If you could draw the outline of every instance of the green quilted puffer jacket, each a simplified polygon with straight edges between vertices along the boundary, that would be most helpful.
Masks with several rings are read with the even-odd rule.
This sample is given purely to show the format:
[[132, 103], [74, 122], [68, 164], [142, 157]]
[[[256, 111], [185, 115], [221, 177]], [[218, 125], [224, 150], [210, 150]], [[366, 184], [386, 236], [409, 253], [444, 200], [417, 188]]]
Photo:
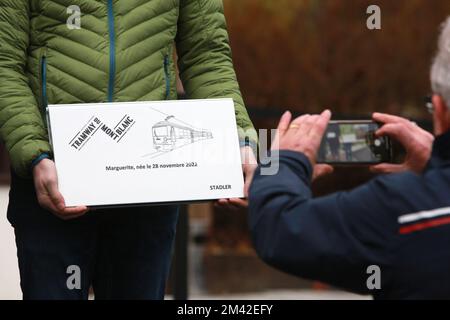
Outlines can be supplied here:
[[[59, 104], [176, 99], [176, 71], [173, 59], [176, 44], [180, 74], [188, 99], [228, 97], [234, 98], [240, 137], [243, 141], [256, 142], [256, 133], [245, 109], [233, 67], [223, 8], [222, 0], [0, 0], [0, 136], [8, 149], [13, 167], [16, 173], [23, 177], [30, 176], [32, 161], [44, 153], [52, 154], [43, 115], [47, 104]], [[74, 20], [73, 13], [81, 12], [81, 19]], [[73, 21], [80, 21], [80, 28], [75, 28]]]

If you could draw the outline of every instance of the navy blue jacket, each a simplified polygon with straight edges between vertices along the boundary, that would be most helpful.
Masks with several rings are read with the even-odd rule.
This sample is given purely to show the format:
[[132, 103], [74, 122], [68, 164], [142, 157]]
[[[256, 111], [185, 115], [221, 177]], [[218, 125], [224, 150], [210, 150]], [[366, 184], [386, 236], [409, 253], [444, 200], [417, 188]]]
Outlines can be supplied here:
[[[432, 158], [423, 174], [406, 173], [381, 176], [350, 192], [342, 192], [319, 198], [312, 198], [311, 187], [312, 166], [304, 154], [281, 150], [279, 160], [279, 174], [271, 176], [263, 176], [258, 167], [250, 191], [250, 204], [249, 223], [255, 248], [259, 256], [269, 264], [284, 271], [304, 278], [318, 280], [361, 294], [370, 294], [379, 299], [413, 299], [450, 298], [450, 132], [435, 140]], [[369, 290], [366, 281], [372, 273], [367, 273], [367, 268], [373, 265], [379, 266], [381, 271], [381, 290]]]

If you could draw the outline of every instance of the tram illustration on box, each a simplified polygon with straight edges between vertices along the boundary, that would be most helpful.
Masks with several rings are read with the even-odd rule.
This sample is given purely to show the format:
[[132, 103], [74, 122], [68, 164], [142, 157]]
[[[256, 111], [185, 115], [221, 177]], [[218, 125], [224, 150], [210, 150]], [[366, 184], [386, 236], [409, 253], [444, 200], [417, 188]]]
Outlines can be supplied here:
[[183, 121], [178, 119], [174, 115], [169, 115], [162, 121], [156, 123], [151, 127], [153, 142], [153, 147], [156, 152], [143, 156], [148, 157], [150, 156], [155, 157], [161, 154], [166, 153], [199, 141], [204, 140], [213, 139], [213, 133], [209, 130], [196, 128], [193, 126]]

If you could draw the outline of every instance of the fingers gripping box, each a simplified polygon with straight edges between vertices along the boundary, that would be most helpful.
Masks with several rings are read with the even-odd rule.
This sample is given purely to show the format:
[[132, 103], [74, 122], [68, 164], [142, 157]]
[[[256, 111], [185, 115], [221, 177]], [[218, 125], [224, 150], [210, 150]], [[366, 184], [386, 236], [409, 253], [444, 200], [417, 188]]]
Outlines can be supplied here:
[[62, 105], [48, 105], [47, 112], [50, 139], [53, 147], [59, 187], [68, 207], [83, 205], [94, 207], [172, 203], [211, 200], [225, 198], [242, 198], [244, 184], [233, 100], [229, 99], [213, 99], [211, 100], [199, 100]]

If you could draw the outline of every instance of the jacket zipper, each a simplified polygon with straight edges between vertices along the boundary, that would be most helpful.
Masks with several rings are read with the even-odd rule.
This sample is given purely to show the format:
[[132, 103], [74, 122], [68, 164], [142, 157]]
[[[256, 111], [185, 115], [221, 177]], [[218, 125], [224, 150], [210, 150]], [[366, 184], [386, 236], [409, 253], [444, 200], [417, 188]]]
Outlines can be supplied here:
[[110, 46], [109, 51], [110, 61], [109, 74], [108, 97], [108, 102], [113, 102], [114, 96], [114, 90], [115, 74], [116, 68], [115, 45], [115, 30], [114, 17], [113, 4], [113, 0], [108, 0], [107, 4], [108, 8], [108, 20], [109, 36]]
[[41, 99], [42, 99], [41, 103], [45, 112], [46, 109], [48, 104], [47, 97], [47, 63], [46, 58], [44, 55], [41, 59]]
[[164, 70], [166, 87], [165, 96], [165, 100], [168, 100], [170, 95], [170, 85], [169, 68], [169, 57], [166, 55], [164, 58]]

